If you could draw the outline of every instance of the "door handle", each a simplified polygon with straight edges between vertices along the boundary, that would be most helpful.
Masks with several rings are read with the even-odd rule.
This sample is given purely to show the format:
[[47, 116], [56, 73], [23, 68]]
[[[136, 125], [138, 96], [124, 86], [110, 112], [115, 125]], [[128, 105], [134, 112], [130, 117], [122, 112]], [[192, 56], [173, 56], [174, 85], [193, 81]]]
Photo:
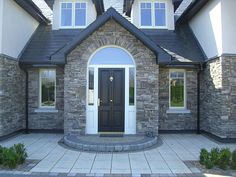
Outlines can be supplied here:
[[101, 106], [99, 105], [103, 102], [102, 101], [99, 97], [98, 100], [98, 106]]
[[100, 98], [98, 98], [98, 103], [97, 103], [99, 107], [100, 105]]
[[112, 98], [110, 101], [111, 102], [113, 102]]

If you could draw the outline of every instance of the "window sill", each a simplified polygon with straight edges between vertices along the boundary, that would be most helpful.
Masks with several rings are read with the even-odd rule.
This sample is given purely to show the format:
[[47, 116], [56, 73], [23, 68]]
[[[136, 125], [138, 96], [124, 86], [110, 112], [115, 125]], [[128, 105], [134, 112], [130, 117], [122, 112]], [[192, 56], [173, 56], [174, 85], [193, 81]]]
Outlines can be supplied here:
[[164, 27], [160, 26], [159, 27], [157, 26], [139, 26], [139, 29], [145, 30], [146, 28], [146, 30], [151, 29], [168, 29], [168, 27], [166, 26], [162, 26]]
[[37, 108], [39, 109], [35, 109], [34, 112], [39, 113], [58, 113], [58, 110], [54, 108]]
[[187, 114], [191, 113], [191, 111], [187, 109], [170, 109], [165, 112], [168, 114]]

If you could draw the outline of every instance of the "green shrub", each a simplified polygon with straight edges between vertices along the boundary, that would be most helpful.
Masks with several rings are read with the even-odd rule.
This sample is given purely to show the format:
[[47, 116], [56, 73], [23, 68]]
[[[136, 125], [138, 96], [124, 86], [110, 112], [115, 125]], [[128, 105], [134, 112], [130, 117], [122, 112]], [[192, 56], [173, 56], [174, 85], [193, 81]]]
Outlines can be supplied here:
[[18, 157], [18, 163], [20, 164], [24, 163], [24, 162], [27, 157], [26, 149], [24, 145], [25, 144], [17, 144], [13, 146], [14, 150], [16, 153]]
[[219, 168], [224, 169], [222, 170], [226, 170], [229, 165], [230, 165], [231, 153], [229, 149], [228, 148], [225, 148], [221, 149], [219, 156], [219, 159], [218, 164]]
[[3, 161], [3, 156], [2, 158], [3, 149], [4, 149], [1, 145], [0, 148], [0, 165], [2, 165]]
[[210, 157], [210, 158], [214, 166], [217, 166], [218, 165], [220, 150], [217, 148], [213, 148], [212, 150], [211, 148]]
[[212, 169], [214, 166], [214, 164], [210, 157], [205, 160], [205, 164], [204, 164], [207, 169]]
[[17, 166], [18, 158], [17, 154], [16, 153], [12, 147], [10, 148], [4, 148], [3, 151], [3, 155], [2, 153], [3, 157], [3, 166], [6, 166], [10, 168], [15, 168]]
[[236, 151], [235, 149], [232, 153], [232, 164], [231, 162], [232, 169], [236, 170]]
[[209, 154], [207, 150], [203, 148], [202, 150], [201, 148], [200, 157], [200, 163], [201, 165], [205, 165], [206, 163], [209, 159]]
[[0, 147], [0, 165], [2, 165], [10, 168], [14, 168], [19, 164], [25, 163], [24, 162], [27, 156], [26, 150], [24, 145], [22, 144], [17, 144], [9, 148], [4, 147]]

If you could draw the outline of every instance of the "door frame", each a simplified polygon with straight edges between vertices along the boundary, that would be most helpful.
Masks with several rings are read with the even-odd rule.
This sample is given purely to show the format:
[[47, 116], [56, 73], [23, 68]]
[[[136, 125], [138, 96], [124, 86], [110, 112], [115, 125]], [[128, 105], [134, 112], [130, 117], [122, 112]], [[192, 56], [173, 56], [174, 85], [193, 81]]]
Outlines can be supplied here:
[[[123, 68], [125, 72], [125, 103], [124, 126], [124, 134], [136, 134], [136, 69], [134, 65], [88, 65], [87, 72], [87, 79], [86, 100], [86, 134], [98, 134], [98, 83], [98, 69], [101, 68]], [[88, 84], [89, 72], [89, 68], [93, 68], [94, 70], [94, 105], [88, 105]], [[134, 76], [134, 82], [135, 86], [134, 93], [134, 105], [129, 106], [129, 68], [134, 68], [135, 73]]]

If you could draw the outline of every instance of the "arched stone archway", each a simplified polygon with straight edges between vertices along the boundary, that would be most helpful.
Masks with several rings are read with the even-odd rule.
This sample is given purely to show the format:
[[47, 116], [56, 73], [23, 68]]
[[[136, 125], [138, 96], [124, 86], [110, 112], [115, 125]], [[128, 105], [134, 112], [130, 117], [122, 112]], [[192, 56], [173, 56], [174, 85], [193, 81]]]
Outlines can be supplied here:
[[132, 56], [136, 66], [136, 133], [144, 133], [147, 131], [151, 131], [158, 134], [158, 82], [159, 67], [156, 63], [156, 55], [134, 36], [113, 20], [110, 20], [86, 39], [71, 52], [67, 57], [67, 63], [64, 70], [65, 74], [64, 95], [65, 99], [64, 108], [64, 127], [65, 133], [71, 133], [86, 134], [86, 107], [87, 73], [87, 65], [90, 58], [94, 53], [97, 50], [102, 47], [112, 45], [118, 46], [129, 52]]

